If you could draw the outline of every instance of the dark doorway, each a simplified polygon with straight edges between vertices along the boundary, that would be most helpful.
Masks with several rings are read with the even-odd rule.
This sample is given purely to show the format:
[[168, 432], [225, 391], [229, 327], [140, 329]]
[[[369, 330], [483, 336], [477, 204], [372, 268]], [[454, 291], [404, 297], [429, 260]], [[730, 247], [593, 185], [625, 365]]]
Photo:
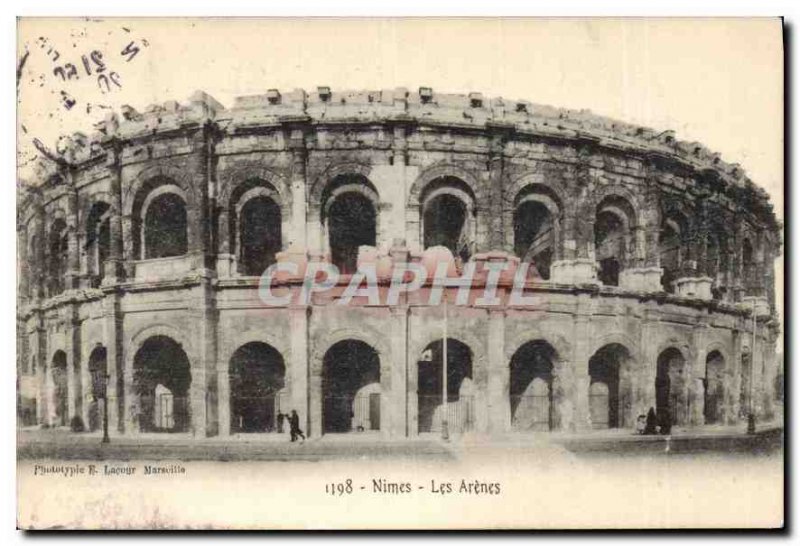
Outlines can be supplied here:
[[589, 374], [590, 378], [589, 393], [589, 405], [592, 428], [598, 429], [622, 427], [624, 423], [624, 407], [621, 384], [621, 371], [629, 357], [629, 353], [624, 346], [614, 343], [601, 348], [589, 359]]
[[190, 413], [189, 392], [191, 381], [191, 372], [188, 358], [180, 345], [169, 337], [159, 335], [149, 338], [138, 351], [134, 359], [134, 387], [138, 405], [134, 409], [134, 417], [137, 422], [141, 432], [187, 432], [190, 427]]
[[187, 214], [185, 204], [182, 198], [174, 193], [164, 193], [154, 198], [147, 208], [144, 223], [145, 235], [144, 239], [145, 249], [144, 259], [149, 259], [180, 256], [187, 252]]
[[282, 409], [281, 400], [285, 383], [285, 367], [282, 355], [270, 345], [258, 342], [252, 342], [242, 346], [234, 353], [230, 363], [231, 413], [231, 431], [244, 433], [259, 432], [272, 432], [277, 430], [277, 414]]
[[659, 415], [668, 415], [672, 424], [681, 425], [685, 423], [688, 411], [685, 398], [682, 394], [685, 379], [684, 375], [685, 359], [679, 350], [674, 348], [668, 348], [659, 355], [657, 363], [657, 373], [655, 382], [656, 396], [656, 409]]
[[276, 255], [281, 249], [281, 210], [274, 200], [262, 195], [249, 199], [242, 208], [239, 234], [240, 246], [240, 270], [242, 274], [250, 276], [261, 276], [268, 267], [276, 262]]
[[707, 355], [706, 362], [706, 373], [703, 381], [704, 385], [704, 419], [706, 424], [717, 424], [722, 422], [724, 417], [724, 385], [725, 363], [724, 359], [719, 351], [713, 351]]
[[465, 204], [461, 199], [449, 194], [441, 194], [425, 203], [423, 222], [424, 222], [424, 248], [429, 248], [435, 246], [443, 246], [449, 249], [454, 257], [458, 257], [464, 262], [468, 261], [471, 253], [471, 241], [470, 224], [468, 220], [468, 211]]
[[554, 349], [545, 341], [533, 341], [527, 343], [517, 350], [511, 360], [510, 379], [509, 387], [512, 429], [522, 431], [548, 431], [554, 429], [553, 376], [553, 364], [556, 354]]
[[328, 220], [329, 240], [332, 260], [341, 273], [352, 274], [357, 270], [357, 263], [359, 247], [363, 245], [370, 246], [376, 246], [376, 212], [372, 202], [365, 195], [355, 192], [346, 192], [336, 197], [328, 213]]
[[601, 210], [596, 214], [595, 225], [595, 252], [600, 269], [598, 273], [599, 280], [605, 285], [618, 286], [622, 260], [625, 252], [625, 227], [623, 222], [617, 214], [608, 210]]
[[555, 235], [552, 216], [546, 206], [536, 201], [526, 201], [517, 207], [514, 214], [514, 233], [515, 253], [523, 261], [534, 265], [539, 277], [545, 280], [549, 279], [550, 267], [553, 258], [554, 240]]
[[448, 337], [447, 346], [448, 363], [447, 370], [447, 379], [448, 397], [447, 404], [443, 406], [442, 399], [443, 344], [440, 339], [428, 345], [418, 364], [418, 433], [441, 431], [442, 418], [446, 416], [450, 432], [466, 432], [472, 430], [474, 423], [473, 409], [474, 405], [472, 383], [472, 354], [468, 346], [457, 340]]
[[88, 366], [92, 387], [92, 392], [89, 401], [88, 421], [87, 426], [90, 431], [94, 431], [99, 430], [102, 426], [102, 414], [101, 409], [102, 399], [106, 394], [107, 388], [106, 384], [107, 380], [107, 353], [105, 347], [96, 347], [91, 353]]
[[335, 344], [326, 352], [323, 362], [322, 393], [323, 398], [322, 419], [323, 433], [338, 433], [355, 431], [380, 430], [380, 360], [377, 352], [366, 343], [356, 340], [344, 340]]

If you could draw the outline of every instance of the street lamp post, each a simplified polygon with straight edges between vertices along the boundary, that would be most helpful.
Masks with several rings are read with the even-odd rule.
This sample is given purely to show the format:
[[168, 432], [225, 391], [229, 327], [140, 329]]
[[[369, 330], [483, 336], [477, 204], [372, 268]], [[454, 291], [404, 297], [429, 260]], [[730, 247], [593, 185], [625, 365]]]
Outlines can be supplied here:
[[108, 374], [103, 374], [103, 392], [102, 390], [103, 397], [103, 434], [102, 443], [106, 444], [110, 442], [108, 424], [108, 407], [107, 384], [110, 377]]
[[447, 343], [448, 331], [447, 294], [445, 291], [444, 304], [443, 339], [442, 348], [442, 396], [443, 400], [442, 411], [442, 438], [445, 442], [449, 440], [449, 434], [447, 413], [448, 409], [448, 386], [447, 382], [448, 368], [448, 356]]

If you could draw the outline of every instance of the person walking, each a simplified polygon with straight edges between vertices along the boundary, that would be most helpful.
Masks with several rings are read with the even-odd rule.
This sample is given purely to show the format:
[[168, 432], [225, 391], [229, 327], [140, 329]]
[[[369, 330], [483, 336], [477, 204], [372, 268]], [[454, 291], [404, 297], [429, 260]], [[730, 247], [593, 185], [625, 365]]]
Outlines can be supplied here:
[[291, 442], [295, 442], [298, 437], [302, 438], [303, 442], [305, 441], [305, 437], [302, 431], [299, 426], [299, 417], [295, 409], [293, 409], [289, 417], [290, 430], [291, 438]]
[[653, 407], [651, 407], [648, 412], [646, 419], [646, 423], [644, 431], [644, 435], [652, 435], [656, 434], [657, 418], [656, 413]]

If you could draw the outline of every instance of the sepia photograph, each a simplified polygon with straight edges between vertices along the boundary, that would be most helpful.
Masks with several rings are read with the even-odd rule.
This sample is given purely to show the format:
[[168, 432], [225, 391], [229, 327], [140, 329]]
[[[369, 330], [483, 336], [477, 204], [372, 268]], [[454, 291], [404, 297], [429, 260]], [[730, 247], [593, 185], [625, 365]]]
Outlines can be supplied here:
[[784, 34], [782, 18], [385, 18], [19, 17], [16, 38], [16, 431], [17, 527], [26, 530], [403, 530], [780, 529], [784, 526]]

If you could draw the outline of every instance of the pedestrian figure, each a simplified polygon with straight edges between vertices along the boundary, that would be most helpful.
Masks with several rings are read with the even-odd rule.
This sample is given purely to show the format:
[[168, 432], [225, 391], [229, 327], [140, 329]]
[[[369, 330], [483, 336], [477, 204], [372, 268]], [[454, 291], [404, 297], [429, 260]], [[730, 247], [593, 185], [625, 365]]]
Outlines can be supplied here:
[[289, 418], [291, 438], [291, 442], [294, 442], [299, 436], [305, 442], [305, 437], [302, 431], [299, 426], [299, 417], [296, 410], [292, 410]]
[[287, 416], [280, 411], [279, 412], [277, 416], [277, 432], [279, 433], [283, 433], [284, 429], [284, 421], [286, 417]]
[[641, 435], [645, 434], [646, 422], [646, 418], [644, 414], [640, 414], [637, 418], [635, 430], [636, 434]]
[[656, 413], [653, 407], [651, 407], [648, 412], [646, 419], [646, 422], [644, 432], [645, 435], [652, 435], [656, 434], [657, 418]]

